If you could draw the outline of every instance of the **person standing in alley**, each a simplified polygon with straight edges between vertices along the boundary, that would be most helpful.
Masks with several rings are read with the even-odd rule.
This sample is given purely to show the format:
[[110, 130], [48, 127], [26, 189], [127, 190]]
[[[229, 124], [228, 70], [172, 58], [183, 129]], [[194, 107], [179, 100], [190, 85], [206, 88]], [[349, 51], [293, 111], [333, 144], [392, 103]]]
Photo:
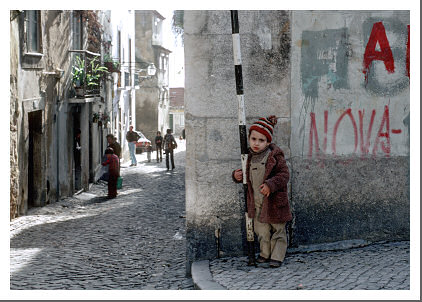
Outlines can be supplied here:
[[[108, 143], [108, 147], [113, 149], [114, 154], [119, 158], [119, 169], [120, 169], [121, 149], [121, 147], [117, 140], [113, 134], [108, 134], [106, 137]], [[101, 175], [100, 180], [107, 181], [108, 181], [109, 174], [108, 167], [104, 167], [104, 172], [102, 176]], [[106, 154], [104, 154], [103, 157], [103, 161], [106, 161]]]
[[169, 157], [170, 157], [172, 168], [172, 170], [175, 169], [174, 160], [174, 155], [173, 151], [176, 147], [177, 149], [177, 144], [175, 140], [173, 135], [171, 133], [171, 129], [167, 129], [167, 132], [165, 136], [164, 137], [164, 145], [166, 156], [166, 166], [168, 171], [169, 169]]
[[[273, 129], [277, 122], [276, 116], [270, 116], [266, 118], [261, 118], [252, 125], [249, 130], [249, 144], [248, 157], [246, 165], [246, 174], [248, 190], [247, 201], [247, 212], [249, 217], [253, 218], [254, 226], [254, 230], [258, 237], [260, 248], [260, 254], [257, 260], [258, 263], [265, 263], [269, 262], [270, 267], [276, 268], [280, 266], [285, 257], [287, 246], [286, 222], [292, 220], [292, 216], [289, 205], [287, 187], [290, 175], [284, 156], [283, 152], [279, 147], [272, 143]], [[233, 170], [232, 176], [234, 181], [239, 183], [243, 181], [243, 173], [241, 169]]]
[[113, 134], [109, 134], [105, 137], [107, 138], [108, 146], [109, 147], [113, 149], [115, 155], [120, 159], [121, 157], [121, 147], [119, 143], [117, 141]]
[[158, 161], [162, 162], [162, 146], [163, 138], [160, 131], [157, 131], [157, 134], [155, 138], [155, 142], [157, 155], [156, 160], [157, 158], [157, 163]]
[[109, 165], [108, 189], [108, 197], [109, 199], [114, 198], [117, 196], [117, 180], [120, 175], [119, 158], [114, 153], [113, 149], [108, 147], [105, 151], [106, 156], [107, 160], [101, 164], [104, 166]]
[[136, 166], [137, 164], [137, 162], [135, 154], [135, 145], [138, 140], [140, 137], [138, 133], [134, 131], [133, 130], [133, 126], [131, 126], [130, 125], [129, 130], [126, 135], [126, 139], [128, 143], [130, 156], [131, 160], [131, 165], [129, 166]]

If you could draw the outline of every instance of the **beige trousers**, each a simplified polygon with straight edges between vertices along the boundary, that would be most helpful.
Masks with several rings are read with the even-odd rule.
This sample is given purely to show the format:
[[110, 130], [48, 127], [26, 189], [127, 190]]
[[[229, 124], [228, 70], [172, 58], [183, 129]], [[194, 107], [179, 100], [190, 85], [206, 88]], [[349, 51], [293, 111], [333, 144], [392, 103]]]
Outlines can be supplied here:
[[287, 249], [287, 244], [286, 223], [271, 224], [258, 222], [257, 215], [254, 219], [254, 230], [258, 238], [260, 246], [260, 255], [265, 258], [269, 258], [273, 260], [283, 261], [285, 257]]

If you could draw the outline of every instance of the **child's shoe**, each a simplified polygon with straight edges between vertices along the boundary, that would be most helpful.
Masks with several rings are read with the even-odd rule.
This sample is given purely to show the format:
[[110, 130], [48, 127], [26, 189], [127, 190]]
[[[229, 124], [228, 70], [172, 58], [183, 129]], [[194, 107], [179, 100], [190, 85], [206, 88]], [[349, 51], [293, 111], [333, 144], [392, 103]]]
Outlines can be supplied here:
[[280, 261], [275, 260], [271, 259], [270, 262], [270, 267], [272, 268], [276, 268], [280, 267], [282, 262]]
[[265, 258], [260, 255], [259, 256], [256, 261], [258, 263], [266, 263], [270, 261], [270, 259]]

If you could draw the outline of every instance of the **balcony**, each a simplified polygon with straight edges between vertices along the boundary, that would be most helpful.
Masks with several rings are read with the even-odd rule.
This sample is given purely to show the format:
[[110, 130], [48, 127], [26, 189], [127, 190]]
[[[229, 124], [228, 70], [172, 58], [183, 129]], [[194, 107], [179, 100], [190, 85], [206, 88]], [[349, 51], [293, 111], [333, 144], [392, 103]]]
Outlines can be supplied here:
[[100, 96], [101, 87], [103, 83], [104, 76], [107, 71], [107, 67], [101, 66], [100, 58], [100, 54], [95, 53], [85, 50], [69, 50], [72, 54], [72, 59], [73, 63], [72, 70], [72, 79], [74, 90], [75, 90], [76, 98], [89, 98], [96, 97]]

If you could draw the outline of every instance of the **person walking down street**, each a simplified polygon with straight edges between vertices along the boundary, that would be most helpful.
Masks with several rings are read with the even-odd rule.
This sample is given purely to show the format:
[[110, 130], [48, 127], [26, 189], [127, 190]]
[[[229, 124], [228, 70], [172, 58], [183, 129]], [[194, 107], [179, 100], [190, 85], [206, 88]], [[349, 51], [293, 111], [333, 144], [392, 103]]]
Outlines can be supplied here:
[[114, 153], [113, 149], [108, 147], [105, 151], [105, 152], [107, 159], [106, 161], [101, 164], [104, 166], [109, 165], [108, 191], [108, 197], [109, 199], [114, 198], [117, 196], [117, 180], [120, 175], [119, 158]]
[[165, 136], [164, 137], [164, 145], [166, 156], [166, 166], [168, 171], [169, 169], [169, 157], [170, 157], [172, 168], [172, 170], [175, 169], [174, 160], [174, 155], [173, 151], [176, 147], [177, 149], [177, 144], [175, 140], [173, 135], [171, 133], [171, 129], [167, 129], [167, 132]]
[[133, 130], [133, 126], [131, 126], [130, 125], [129, 130], [126, 135], [126, 139], [128, 143], [130, 156], [131, 160], [131, 165], [129, 166], [136, 166], [137, 164], [137, 162], [135, 154], [135, 145], [138, 140], [140, 137], [138, 133], [134, 131]]
[[157, 155], [157, 163], [158, 161], [162, 162], [162, 146], [163, 138], [160, 131], [157, 131], [157, 134], [155, 138], [155, 142]]
[[152, 148], [151, 143], [147, 142], [146, 150], [147, 152], [147, 156], [148, 162], [151, 162], [151, 158]]
[[[287, 247], [286, 222], [292, 220], [292, 216], [288, 201], [287, 186], [290, 177], [288, 168], [285, 160], [283, 151], [273, 143], [271, 143], [273, 135], [273, 128], [277, 122], [277, 118], [273, 115], [266, 118], [261, 118], [252, 125], [249, 130], [249, 142], [248, 157], [246, 166], [247, 190], [247, 212], [249, 217], [254, 219], [254, 230], [258, 237], [260, 248], [260, 254], [257, 260], [258, 263], [265, 263], [269, 262], [269, 266], [275, 268], [280, 266], [285, 257]], [[241, 168], [233, 171], [232, 175], [234, 181], [240, 183], [243, 179], [243, 174]]]

